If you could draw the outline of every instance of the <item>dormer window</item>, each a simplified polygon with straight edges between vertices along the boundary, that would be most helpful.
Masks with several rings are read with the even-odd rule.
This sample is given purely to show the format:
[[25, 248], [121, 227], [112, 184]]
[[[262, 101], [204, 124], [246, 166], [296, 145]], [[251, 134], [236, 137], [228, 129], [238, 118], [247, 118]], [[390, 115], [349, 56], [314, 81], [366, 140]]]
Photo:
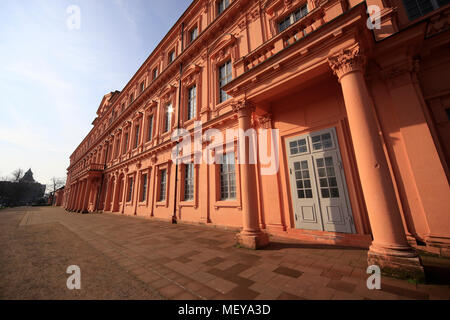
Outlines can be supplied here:
[[290, 14], [283, 19], [278, 23], [278, 31], [281, 32], [283, 31], [296, 22], [308, 14], [308, 11], [306, 3], [305, 5]]
[[229, 5], [229, 0], [220, 0], [217, 2], [218, 14], [219, 15], [221, 15], [226, 9]]

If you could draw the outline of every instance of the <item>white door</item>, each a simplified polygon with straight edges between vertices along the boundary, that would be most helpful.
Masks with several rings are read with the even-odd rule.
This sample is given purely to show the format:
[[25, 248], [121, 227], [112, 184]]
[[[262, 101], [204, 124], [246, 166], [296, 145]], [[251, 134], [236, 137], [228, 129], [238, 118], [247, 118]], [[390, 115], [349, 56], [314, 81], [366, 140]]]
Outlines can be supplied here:
[[335, 128], [325, 130], [287, 139], [287, 151], [295, 225], [299, 229], [318, 230], [347, 233], [354, 233], [355, 231], [341, 159]]

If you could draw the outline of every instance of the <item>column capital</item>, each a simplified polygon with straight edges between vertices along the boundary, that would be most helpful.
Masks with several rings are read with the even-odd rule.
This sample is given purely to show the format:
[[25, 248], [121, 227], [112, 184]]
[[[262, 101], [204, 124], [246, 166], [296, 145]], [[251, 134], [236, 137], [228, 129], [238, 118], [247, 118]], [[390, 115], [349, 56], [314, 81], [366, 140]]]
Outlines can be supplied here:
[[259, 124], [259, 127], [265, 129], [271, 129], [272, 127], [272, 114], [270, 113], [265, 113], [267, 114], [260, 115], [256, 117]]
[[232, 106], [233, 112], [238, 113], [238, 115], [239, 117], [248, 116], [254, 111], [254, 107], [249, 101], [245, 99], [241, 99], [234, 102], [233, 102], [231, 106]]
[[355, 46], [339, 51], [338, 53], [328, 57], [328, 62], [335, 75], [340, 79], [347, 74], [351, 72], [358, 71], [363, 72], [366, 62], [366, 58], [361, 49], [359, 45], [353, 45]]

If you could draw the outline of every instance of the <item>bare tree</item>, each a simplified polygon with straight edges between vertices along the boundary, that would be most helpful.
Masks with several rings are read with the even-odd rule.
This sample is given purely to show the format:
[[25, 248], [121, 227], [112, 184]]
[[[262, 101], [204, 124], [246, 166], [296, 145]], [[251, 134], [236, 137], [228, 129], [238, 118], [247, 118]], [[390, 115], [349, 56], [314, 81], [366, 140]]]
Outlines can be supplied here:
[[48, 186], [52, 193], [53, 193], [57, 190], [62, 187], [66, 184], [66, 182], [65, 178], [60, 178], [54, 177], [51, 180], [51, 184], [50, 182], [49, 186]]
[[13, 179], [12, 177], [12, 181], [17, 182], [23, 177], [23, 173], [24, 174], [22, 169], [20, 168], [18, 169], [17, 169], [12, 173]]

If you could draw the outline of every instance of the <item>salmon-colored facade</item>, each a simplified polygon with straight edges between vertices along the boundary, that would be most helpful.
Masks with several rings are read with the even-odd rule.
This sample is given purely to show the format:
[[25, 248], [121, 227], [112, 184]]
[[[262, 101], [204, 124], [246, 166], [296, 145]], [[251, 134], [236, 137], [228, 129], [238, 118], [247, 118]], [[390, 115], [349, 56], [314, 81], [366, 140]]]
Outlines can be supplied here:
[[[369, 264], [421, 273], [421, 265], [413, 246], [448, 256], [450, 241], [450, 191], [448, 182], [450, 153], [450, 32], [449, 27], [450, 7], [442, 1], [429, 13], [406, 8], [400, 0], [361, 1], [357, 0], [293, 0], [227, 1], [195, 0], [121, 92], [112, 92], [103, 98], [91, 131], [71, 156], [66, 188], [65, 206], [68, 210], [87, 212], [99, 211], [240, 229], [237, 238], [243, 247], [258, 248], [266, 246], [271, 234], [319, 243], [354, 246], [369, 248]], [[194, 137], [194, 121], [202, 122], [202, 133], [209, 129], [254, 129], [261, 134], [266, 129], [277, 129], [280, 135], [258, 136], [257, 149], [268, 148], [271, 154], [279, 155], [279, 169], [269, 174], [262, 173], [270, 164], [258, 163], [224, 165], [201, 163], [190, 166], [173, 163], [171, 155], [176, 142], [171, 141], [171, 133], [178, 127], [187, 129]], [[236, 155], [237, 142], [235, 138], [223, 148], [223, 154]], [[213, 145], [215, 140], [207, 139], [200, 144], [204, 148]], [[368, 21], [368, 7], [373, 19]]]

